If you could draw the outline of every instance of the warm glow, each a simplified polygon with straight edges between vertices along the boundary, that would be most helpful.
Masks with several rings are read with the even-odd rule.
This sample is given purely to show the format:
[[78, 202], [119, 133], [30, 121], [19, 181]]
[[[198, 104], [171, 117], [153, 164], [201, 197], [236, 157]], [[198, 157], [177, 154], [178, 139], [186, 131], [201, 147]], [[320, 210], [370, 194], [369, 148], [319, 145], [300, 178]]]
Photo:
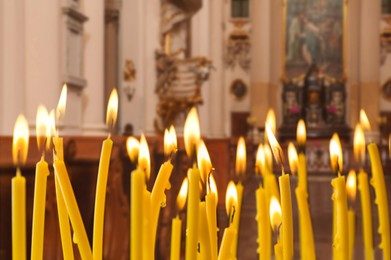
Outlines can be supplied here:
[[56, 119], [59, 120], [63, 118], [65, 114], [66, 109], [67, 93], [67, 86], [65, 83], [62, 88], [62, 89], [59, 100], [57, 105], [56, 112]]
[[361, 109], [360, 112], [360, 123], [364, 131], [369, 131], [371, 130], [371, 126], [368, 118], [366, 114], [365, 110]]
[[297, 126], [296, 139], [299, 146], [300, 147], [304, 147], [306, 143], [306, 128], [305, 123], [303, 119], [300, 119], [298, 122]]
[[277, 162], [278, 163], [282, 165], [284, 162], [284, 157], [282, 149], [277, 140], [271, 128], [267, 125], [265, 127], [268, 138], [269, 143], [273, 153], [274, 157]]
[[354, 149], [354, 155], [357, 162], [362, 164], [363, 165], [365, 161], [365, 138], [363, 130], [360, 124], [358, 123], [355, 128], [354, 135], [353, 147]]
[[269, 211], [270, 213], [270, 220], [272, 228], [275, 232], [278, 229], [282, 222], [282, 215], [281, 208], [280, 204], [277, 199], [274, 196], [271, 198]]
[[183, 181], [177, 197], [177, 201], [176, 202], [178, 211], [182, 210], [183, 209], [186, 202], [188, 191], [188, 180], [186, 176], [185, 179]]
[[175, 130], [173, 126], [171, 126], [170, 129], [171, 130], [165, 129], [164, 134], [164, 153], [166, 157], [170, 156], [177, 151], [177, 141], [176, 134]]
[[265, 161], [266, 165], [271, 172], [273, 168], [273, 162], [272, 153], [269, 145], [268, 144], [264, 144], [264, 151]]
[[111, 91], [110, 97], [108, 103], [106, 117], [106, 125], [111, 129], [113, 128], [115, 124], [117, 119], [118, 105], [118, 94], [116, 88], [113, 88], [112, 93]]
[[55, 135], [56, 133], [55, 116], [55, 111], [53, 108], [49, 113], [48, 117], [46, 133], [46, 139], [47, 137], [46, 145], [46, 149], [48, 150], [50, 149], [51, 141], [51, 137]]
[[292, 174], [294, 174], [297, 172], [298, 166], [298, 158], [297, 151], [293, 143], [291, 142], [289, 142], [288, 147], [288, 158], [290, 169]]
[[150, 175], [150, 156], [148, 144], [144, 134], [142, 134], [140, 140], [139, 152], [138, 163], [138, 168], [144, 171], [146, 175], [147, 179], [149, 179]]
[[246, 171], [246, 146], [244, 137], [241, 136], [238, 140], [236, 155], [236, 162], [235, 166], [236, 174], [239, 175], [244, 175]]
[[209, 177], [209, 185], [207, 185], [207, 192], [208, 194], [211, 193], [215, 194], [216, 198], [218, 198], [218, 194], [217, 185], [215, 180], [212, 174], [210, 174]]
[[29, 128], [28, 123], [26, 119], [23, 115], [19, 115], [16, 120], [14, 128], [13, 139], [13, 144], [12, 148], [13, 160], [14, 164], [18, 166], [18, 167], [22, 165], [26, 162], [27, 158], [29, 141]]
[[264, 148], [263, 144], [259, 144], [256, 155], [256, 173], [262, 173], [263, 176], [264, 174], [263, 170], [265, 163], [265, 155]]
[[354, 202], [356, 198], [356, 189], [357, 185], [356, 172], [353, 170], [351, 170], [348, 174], [346, 181], [346, 185], [347, 193], [348, 196], [351, 201]]
[[212, 170], [212, 166], [209, 154], [206, 147], [204, 142], [201, 140], [198, 145], [197, 151], [197, 155], [198, 167], [199, 168], [202, 182], [206, 183], [207, 177], [211, 172]]
[[47, 139], [47, 135], [48, 121], [49, 116], [46, 107], [42, 105], [39, 105], [37, 110], [36, 121], [36, 135], [38, 150], [43, 153], [44, 147], [45, 149]]
[[342, 153], [342, 149], [339, 137], [337, 133], [334, 133], [330, 141], [329, 145], [330, 157], [331, 167], [334, 173], [340, 173], [342, 169], [343, 161]]
[[198, 115], [197, 110], [194, 106], [189, 112], [186, 119], [184, 126], [184, 142], [187, 155], [191, 158], [195, 155], [197, 145], [200, 139], [200, 128]]
[[131, 136], [127, 138], [126, 145], [127, 152], [129, 157], [132, 162], [136, 162], [138, 159], [140, 143], [135, 137]]
[[228, 184], [226, 192], [226, 211], [228, 216], [232, 216], [231, 215], [233, 209], [237, 209], [237, 191], [236, 186], [233, 181], [230, 181]]
[[269, 126], [273, 132], [274, 135], [276, 131], [276, 118], [274, 110], [271, 108], [270, 108], [267, 113], [267, 114], [265, 122], [265, 128], [267, 124], [268, 126], [269, 124]]

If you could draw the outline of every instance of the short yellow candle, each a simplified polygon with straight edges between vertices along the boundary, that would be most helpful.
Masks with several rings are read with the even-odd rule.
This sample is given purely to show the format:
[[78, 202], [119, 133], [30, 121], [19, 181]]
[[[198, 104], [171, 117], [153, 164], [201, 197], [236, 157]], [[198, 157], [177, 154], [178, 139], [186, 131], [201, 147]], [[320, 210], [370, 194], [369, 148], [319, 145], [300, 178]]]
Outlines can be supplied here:
[[12, 253], [13, 259], [26, 259], [26, 179], [21, 174], [20, 168], [26, 161], [28, 152], [29, 136], [29, 127], [27, 121], [23, 115], [19, 115], [15, 123], [13, 138], [12, 152], [14, 165], [17, 165], [16, 176], [11, 179], [12, 215]]
[[[94, 259], [103, 259], [103, 241], [104, 221], [105, 205], [107, 182], [113, 142], [110, 138], [110, 133], [109, 137], [103, 141], [99, 163], [97, 182], [95, 197], [94, 219], [93, 238], [93, 253]], [[111, 92], [107, 108], [106, 119], [106, 124], [109, 128], [110, 132], [114, 127], [116, 120], [117, 116], [118, 104], [118, 94], [115, 88]]]
[[275, 259], [278, 260], [282, 260], [283, 258], [283, 248], [282, 243], [284, 243], [280, 241], [281, 229], [281, 225], [283, 225], [282, 218], [281, 213], [282, 215], [282, 212], [280, 204], [276, 198], [272, 197], [270, 202], [269, 213], [271, 226], [273, 229], [273, 231], [277, 233], [277, 241], [275, 245], [274, 246], [274, 251]]
[[368, 146], [368, 150], [370, 158], [372, 173], [372, 178], [371, 183], [375, 190], [376, 198], [374, 203], [378, 205], [379, 226], [378, 231], [381, 236], [381, 242], [379, 246], [383, 252], [383, 259], [391, 259], [391, 248], [390, 231], [389, 212], [387, 196], [386, 187], [384, 179], [383, 167], [382, 167], [378, 148], [375, 143], [370, 143]]
[[330, 158], [332, 170], [337, 173], [338, 173], [338, 177], [334, 178], [331, 183], [334, 190], [332, 198], [333, 200], [333, 211], [334, 209], [333, 226], [334, 231], [333, 234], [333, 245], [334, 259], [342, 259], [346, 260], [349, 256], [348, 241], [348, 216], [346, 188], [345, 180], [344, 176], [340, 176], [340, 172], [342, 168], [342, 149], [338, 135], [334, 134], [330, 141]]
[[[370, 192], [369, 187], [368, 174], [364, 172], [363, 168], [361, 166], [358, 176], [358, 188], [360, 192], [361, 209], [362, 221], [363, 239], [365, 252], [365, 259], [369, 260], [374, 259], [373, 242], [372, 218], [372, 214]], [[362, 166], [364, 165], [365, 161], [365, 149], [366, 151], [365, 138], [363, 128], [359, 122], [355, 127], [353, 144], [354, 148], [354, 156], [356, 161]], [[365, 111], [361, 112], [364, 114], [366, 119]], [[369, 123], [370, 122], [366, 121], [368, 127]]]
[[282, 174], [279, 178], [280, 192], [281, 203], [282, 213], [282, 232], [283, 254], [283, 259], [287, 260], [289, 259], [293, 259], [294, 250], [293, 252], [293, 224], [292, 209], [291, 194], [290, 179], [289, 175], [284, 173], [283, 165], [284, 159], [283, 152], [281, 148], [270, 127], [266, 124], [266, 131], [271, 148], [274, 156], [277, 162], [281, 165], [282, 169]]
[[[173, 260], [178, 260], [180, 259], [181, 251], [181, 242], [182, 226], [182, 222], [178, 214], [172, 221], [171, 243], [170, 259]], [[185, 204], [187, 196], [188, 190], [188, 180], [186, 177], [182, 183], [176, 202], [178, 212], [182, 210]]]
[[224, 231], [223, 238], [221, 243], [219, 252], [218, 256], [218, 260], [233, 260], [237, 258], [233, 251], [233, 247], [234, 239], [236, 235], [237, 231], [235, 229], [232, 224], [236, 216], [237, 198], [237, 190], [235, 184], [231, 180], [227, 186], [226, 195], [226, 209], [229, 220], [229, 225]]

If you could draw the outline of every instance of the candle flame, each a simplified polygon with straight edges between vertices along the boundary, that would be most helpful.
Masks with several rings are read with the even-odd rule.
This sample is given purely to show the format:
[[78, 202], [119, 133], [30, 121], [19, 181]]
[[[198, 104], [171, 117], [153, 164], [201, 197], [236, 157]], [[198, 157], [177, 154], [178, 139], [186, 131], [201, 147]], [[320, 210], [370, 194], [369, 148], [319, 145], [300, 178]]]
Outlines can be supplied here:
[[207, 185], [207, 192], [208, 194], [211, 193], [215, 194], [216, 198], [218, 198], [218, 194], [217, 185], [214, 177], [211, 173], [209, 176], [209, 185]]
[[139, 152], [138, 163], [138, 167], [145, 172], [147, 179], [149, 179], [150, 175], [150, 156], [148, 144], [144, 134], [142, 134], [140, 140]]
[[196, 149], [196, 147], [200, 139], [200, 128], [198, 115], [197, 111], [195, 107], [192, 107], [189, 112], [186, 119], [184, 127], [184, 142], [187, 155], [191, 158], [195, 155]]
[[[276, 131], [276, 118], [274, 110], [271, 108], [270, 108], [267, 113], [265, 123], [265, 130], [268, 124], [274, 134]], [[265, 131], [264, 140], [265, 138], [264, 142], [267, 143], [268, 143], [268, 136], [266, 132]]]
[[330, 140], [329, 146], [330, 156], [331, 167], [333, 171], [334, 172], [339, 174], [342, 169], [343, 161], [342, 152], [342, 148], [339, 137], [337, 133], [334, 133], [331, 139]]
[[13, 145], [12, 147], [13, 161], [16, 166], [19, 167], [25, 163], [27, 159], [29, 140], [29, 128], [28, 123], [26, 119], [23, 115], [19, 115], [16, 120], [14, 128], [13, 137]]
[[352, 202], [354, 202], [356, 198], [356, 194], [357, 190], [356, 188], [357, 184], [356, 173], [354, 170], [351, 170], [348, 174], [347, 178], [346, 183], [347, 194], [349, 198]]
[[237, 176], [244, 175], [246, 171], [246, 145], [245, 140], [243, 136], [241, 136], [238, 140], [236, 155], [236, 161], [235, 168]]
[[353, 147], [354, 149], [354, 156], [357, 162], [363, 164], [364, 164], [365, 160], [365, 137], [364, 132], [360, 124], [358, 123], [355, 128], [354, 135]]
[[202, 141], [204, 140], [200, 140], [199, 145], [198, 143], [197, 153], [198, 169], [199, 167], [202, 182], [204, 182], [205, 183], [207, 179], [213, 168], [211, 162], [209, 154], [204, 142]]
[[171, 126], [170, 129], [171, 130], [165, 129], [164, 136], [164, 153], [167, 157], [176, 152], [177, 148], [177, 141], [176, 134], [175, 130], [173, 126]]
[[256, 155], [256, 173], [262, 173], [260, 174], [265, 175], [264, 171], [263, 173], [263, 168], [265, 164], [265, 155], [264, 148], [263, 144], [259, 144]]
[[66, 109], [67, 93], [67, 86], [65, 83], [62, 88], [62, 89], [57, 106], [56, 111], [56, 119], [59, 120], [63, 118], [65, 114]]
[[106, 117], [106, 125], [110, 128], [108, 129], [113, 129], [117, 119], [118, 105], [118, 94], [116, 88], [113, 88], [112, 93], [111, 91], [110, 97], [108, 103]]
[[127, 138], [126, 145], [127, 153], [129, 157], [132, 162], [136, 162], [138, 160], [140, 143], [135, 137], [131, 136]]
[[46, 135], [47, 140], [46, 145], [46, 149], [49, 150], [51, 145], [51, 137], [55, 135], [56, 133], [55, 116], [55, 110], [53, 109], [49, 112], [48, 119]]
[[273, 132], [269, 125], [266, 125], [266, 131], [268, 138], [269, 143], [272, 150], [273, 155], [276, 161], [282, 166], [283, 166], [285, 160], [284, 157], [282, 149], [273, 133]]
[[[40, 104], [38, 107], [37, 111], [36, 120], [36, 136], [38, 149], [41, 153], [45, 149], [47, 140], [47, 136], [48, 120], [49, 116], [46, 107]], [[50, 135], [49, 138], [50, 140]]]
[[228, 216], [232, 216], [230, 215], [234, 213], [234, 210], [237, 210], [237, 191], [236, 186], [233, 181], [230, 181], [228, 184], [226, 192], [226, 202], [225, 200], [226, 206], [226, 211]]
[[366, 113], [364, 109], [361, 109], [360, 112], [360, 123], [364, 131], [369, 131], [371, 130], [371, 126], [368, 118]]
[[282, 216], [281, 207], [279, 201], [273, 196], [271, 199], [269, 208], [270, 220], [272, 227], [273, 231], [279, 230], [278, 229], [282, 222]]
[[305, 123], [303, 119], [300, 119], [298, 122], [297, 126], [296, 139], [299, 146], [300, 147], [304, 147], [306, 143], [306, 127]]
[[185, 179], [183, 181], [180, 189], [178, 195], [176, 202], [178, 211], [179, 211], [183, 209], [186, 202], [188, 191], [188, 180], [186, 176]]
[[297, 172], [298, 166], [298, 156], [297, 151], [293, 143], [291, 142], [289, 142], [288, 147], [288, 158], [289, 164], [291, 171], [292, 174], [294, 174]]
[[265, 160], [266, 165], [271, 172], [273, 168], [273, 163], [272, 152], [269, 145], [268, 144], [264, 144], [264, 148]]

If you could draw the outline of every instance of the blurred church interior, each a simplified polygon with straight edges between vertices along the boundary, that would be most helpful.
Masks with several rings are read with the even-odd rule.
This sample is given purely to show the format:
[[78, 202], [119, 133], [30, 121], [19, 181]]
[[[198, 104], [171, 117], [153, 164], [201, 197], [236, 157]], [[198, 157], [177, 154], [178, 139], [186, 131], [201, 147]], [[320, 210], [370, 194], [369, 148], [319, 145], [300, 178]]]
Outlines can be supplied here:
[[[237, 259], [256, 259], [257, 238], [255, 194], [260, 178], [254, 174], [255, 154], [259, 143], [263, 143], [266, 114], [270, 108], [275, 111], [278, 137], [284, 151], [289, 141], [294, 141], [297, 121], [304, 118], [307, 126], [308, 181], [318, 259], [331, 259], [331, 217], [332, 212], [330, 180], [333, 176], [329, 165], [328, 142], [333, 132], [339, 132], [344, 148], [344, 173], [358, 167], [353, 157], [353, 128], [359, 120], [360, 109], [364, 109], [372, 126], [365, 136], [379, 145], [388, 189], [388, 200], [391, 201], [391, 164], [388, 154], [389, 134], [391, 130], [391, 0], [102, 0], [12, 0], [0, 0], [0, 259], [11, 259], [11, 179], [15, 174], [11, 151], [13, 127], [18, 114], [23, 113], [29, 123], [31, 139], [28, 158], [22, 174], [27, 178], [27, 249], [30, 253], [35, 164], [40, 158], [34, 135], [36, 113], [39, 103], [50, 109], [56, 108], [62, 85], [67, 84], [68, 96], [65, 116], [58, 126], [64, 139], [64, 154], [72, 183], [90, 241], [92, 236], [95, 187], [101, 146], [109, 131], [105, 123], [107, 103], [112, 89], [117, 88], [119, 96], [118, 120], [112, 135], [114, 142], [107, 187], [104, 247], [104, 259], [129, 259], [129, 173], [137, 166], [130, 162], [126, 150], [126, 137], [145, 134], [150, 147], [152, 170], [147, 186], [151, 188], [161, 164], [165, 159], [163, 152], [163, 130], [174, 124], [178, 137], [178, 151], [170, 181], [171, 189], [166, 191], [167, 205], [161, 211], [155, 253], [156, 259], [169, 259], [171, 220], [176, 214], [175, 200], [190, 163], [183, 142], [183, 127], [188, 110], [195, 105], [198, 109], [201, 131], [216, 172], [215, 176], [219, 192], [218, 221], [221, 231], [228, 223], [225, 211], [225, 191], [229, 179], [239, 180], [234, 171], [236, 144], [239, 136], [244, 136], [247, 144], [247, 174], [242, 180], [245, 186]], [[44, 259], [62, 259], [61, 239], [59, 234], [53, 174], [48, 177], [46, 212]], [[358, 224], [356, 259], [364, 259], [360, 252], [361, 230]], [[278, 176], [282, 169], [274, 163], [274, 171]], [[297, 233], [295, 233], [295, 251], [299, 250]], [[380, 238], [375, 231], [376, 249]], [[296, 185], [297, 179], [292, 175], [292, 185]], [[365, 169], [371, 168], [367, 157]], [[294, 209], [295, 224], [298, 212]], [[51, 151], [46, 155], [51, 162]], [[358, 213], [357, 223], [362, 219]], [[376, 256], [381, 257], [377, 248]]]

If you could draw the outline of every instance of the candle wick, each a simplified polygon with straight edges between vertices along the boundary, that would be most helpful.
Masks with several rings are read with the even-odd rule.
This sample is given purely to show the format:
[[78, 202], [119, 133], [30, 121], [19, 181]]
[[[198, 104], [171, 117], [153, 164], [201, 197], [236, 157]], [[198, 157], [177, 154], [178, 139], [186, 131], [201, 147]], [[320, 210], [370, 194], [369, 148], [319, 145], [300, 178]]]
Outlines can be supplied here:
[[173, 148], [170, 153], [169, 158], [168, 156], [168, 161], [170, 161], [170, 162], [174, 160], [176, 158], [176, 154], [178, 150], [177, 148]]
[[232, 206], [232, 211], [231, 216], [230, 223], [233, 223], [235, 212], [236, 214], [235, 206]]
[[18, 164], [16, 172], [16, 176], [21, 176], [21, 170], [19, 165]]

